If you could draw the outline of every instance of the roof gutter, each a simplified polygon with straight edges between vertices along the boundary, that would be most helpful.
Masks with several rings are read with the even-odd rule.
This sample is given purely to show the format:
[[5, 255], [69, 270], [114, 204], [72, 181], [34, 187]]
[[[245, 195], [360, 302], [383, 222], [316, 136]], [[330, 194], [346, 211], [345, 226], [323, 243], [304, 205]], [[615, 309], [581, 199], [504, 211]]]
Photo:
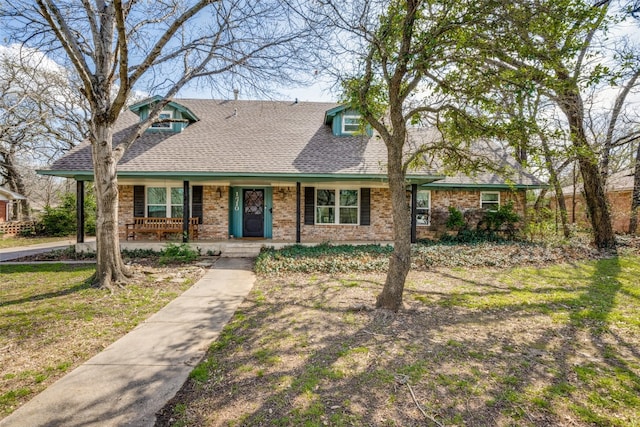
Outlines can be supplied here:
[[[186, 180], [203, 179], [209, 179], [213, 180], [222, 178], [226, 179], [230, 178], [239, 179], [254, 179], [259, 178], [272, 180], [275, 179], [283, 181], [300, 182], [309, 182], [351, 180], [385, 182], [389, 179], [386, 174], [332, 174], [310, 173], [253, 173], [231, 172], [177, 172], [173, 171], [143, 172], [128, 172], [118, 172], [118, 178], [150, 178], [165, 179], [169, 178]], [[36, 171], [38, 174], [71, 178], [80, 181], [92, 181], [94, 176], [92, 171], [57, 170], [42, 169]], [[446, 178], [444, 175], [410, 175], [406, 178], [408, 183], [423, 185]]]

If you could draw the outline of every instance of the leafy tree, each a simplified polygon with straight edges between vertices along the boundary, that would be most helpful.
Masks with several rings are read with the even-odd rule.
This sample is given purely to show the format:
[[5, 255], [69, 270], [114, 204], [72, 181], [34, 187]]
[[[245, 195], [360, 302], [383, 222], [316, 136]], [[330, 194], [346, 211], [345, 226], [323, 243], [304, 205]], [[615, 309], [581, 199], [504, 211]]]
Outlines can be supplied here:
[[[114, 282], [126, 282], [128, 271], [120, 256], [118, 234], [118, 192], [117, 169], [118, 162], [139, 137], [157, 118], [162, 109], [178, 91], [194, 79], [208, 78], [212, 91], [230, 83], [245, 83], [247, 87], [257, 87], [260, 81], [271, 83], [285, 81], [288, 71], [306, 64], [307, 57], [303, 49], [307, 29], [288, 8], [288, 3], [275, 0], [256, 2], [249, 0], [209, 0], [145, 2], [113, 0], [80, 1], [17, 0], [1, 3], [0, 12], [5, 26], [14, 38], [32, 46], [49, 49], [47, 53], [71, 65], [81, 84], [81, 93], [86, 98], [90, 111], [88, 140], [91, 144], [97, 202], [97, 259], [96, 284], [110, 288]], [[122, 143], [115, 147], [112, 143], [114, 125], [135, 87], [163, 94], [163, 101], [157, 103], [146, 120], [130, 128]]]
[[446, 67], [459, 37], [471, 28], [474, 22], [482, 19], [486, 2], [448, 0], [393, 0], [382, 2], [368, 1], [351, 3], [348, 16], [341, 12], [341, 7], [332, 2], [326, 2], [329, 12], [326, 16], [338, 16], [330, 23], [341, 29], [341, 34], [350, 34], [353, 39], [342, 42], [359, 60], [359, 67], [351, 73], [352, 77], [344, 79], [345, 97], [350, 104], [361, 112], [363, 119], [375, 129], [387, 147], [387, 174], [392, 207], [394, 246], [384, 287], [376, 302], [376, 307], [396, 311], [401, 307], [405, 280], [411, 265], [410, 236], [410, 214], [406, 193], [406, 175], [409, 168], [423, 166], [426, 153], [435, 152], [451, 163], [462, 165], [472, 158], [466, 148], [425, 137], [425, 133], [419, 131], [419, 125], [429, 121], [433, 123], [448, 106], [445, 98], [434, 95], [433, 88], [437, 83], [434, 77], [438, 70]]
[[[569, 141], [569, 149], [564, 151], [564, 161], [576, 158], [582, 178], [585, 197], [596, 245], [600, 248], [615, 247], [615, 241], [605, 191], [606, 172], [600, 168], [600, 159], [606, 157], [607, 149], [615, 145], [615, 132], [618, 115], [615, 104], [608, 121], [605, 141], [599, 141], [588, 134], [596, 128], [592, 119], [593, 110], [585, 100], [596, 89], [605, 90], [609, 83], [617, 84], [618, 77], [634, 63], [622, 60], [616, 69], [611, 69], [600, 54], [599, 38], [613, 22], [609, 13], [609, 2], [605, 1], [595, 5], [579, 0], [550, 0], [537, 2], [515, 1], [504, 7], [495, 7], [485, 25], [478, 25], [473, 39], [466, 40], [458, 46], [457, 54], [458, 62], [456, 72], [447, 74], [440, 87], [466, 105], [466, 114], [451, 114], [450, 134], [463, 138], [475, 138], [482, 134], [508, 140], [515, 145], [540, 137], [549, 141], [558, 138]], [[504, 104], [531, 105], [541, 99], [537, 106], [545, 106], [532, 115], [512, 115], [505, 111]], [[555, 162], [550, 149], [545, 154], [548, 163]], [[557, 126], [548, 126], [549, 119], [558, 116]]]

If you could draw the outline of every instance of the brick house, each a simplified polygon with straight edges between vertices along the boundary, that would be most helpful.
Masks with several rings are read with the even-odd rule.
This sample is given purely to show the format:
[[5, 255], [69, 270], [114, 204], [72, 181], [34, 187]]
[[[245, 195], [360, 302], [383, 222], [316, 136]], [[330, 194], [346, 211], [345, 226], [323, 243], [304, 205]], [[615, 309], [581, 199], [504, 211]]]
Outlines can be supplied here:
[[[198, 240], [224, 240], [232, 238], [270, 239], [283, 242], [368, 241], [375, 242], [392, 240], [391, 207], [386, 179], [386, 146], [369, 129], [362, 131], [358, 112], [336, 103], [322, 103], [267, 101], [176, 99], [165, 107], [158, 120], [131, 148], [118, 165], [120, 238], [128, 238], [127, 226], [137, 218], [162, 217], [197, 217], [199, 223]], [[525, 190], [540, 187], [541, 182], [519, 169], [510, 158], [504, 159], [513, 166], [514, 174], [507, 179], [491, 174], [480, 174], [472, 178], [464, 176], [447, 176], [427, 168], [411, 171], [407, 175], [408, 204], [413, 197], [413, 234], [416, 238], [431, 236], [443, 230], [449, 205], [468, 212], [494, 208], [512, 199], [519, 214], [525, 214]], [[75, 178], [79, 183], [93, 180], [90, 145], [84, 142], [41, 173]], [[134, 105], [121, 115], [114, 136], [115, 145], [127, 129], [148, 116], [151, 105], [159, 99], [152, 98]], [[415, 135], [424, 138], [433, 137], [433, 131], [415, 130]]]
[[9, 190], [7, 188], [0, 186], [0, 224], [11, 220], [14, 215], [15, 207], [16, 201], [25, 199], [25, 197], [19, 194]]
[[[617, 233], [627, 233], [629, 229], [634, 179], [634, 169], [627, 169], [613, 174], [607, 179], [606, 194], [609, 205], [613, 229]], [[584, 198], [582, 186], [579, 184], [574, 187], [573, 185], [563, 187], [562, 191], [565, 199], [569, 221], [582, 227], [587, 228], [591, 226], [587, 213], [586, 203]], [[553, 199], [550, 204], [551, 209], [555, 211], [558, 208]]]

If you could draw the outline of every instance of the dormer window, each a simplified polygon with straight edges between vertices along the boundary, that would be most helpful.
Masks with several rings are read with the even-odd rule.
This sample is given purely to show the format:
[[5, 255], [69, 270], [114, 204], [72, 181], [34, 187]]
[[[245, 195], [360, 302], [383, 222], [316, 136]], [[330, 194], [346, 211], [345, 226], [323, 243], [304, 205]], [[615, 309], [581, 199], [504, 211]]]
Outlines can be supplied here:
[[164, 110], [159, 114], [158, 118], [159, 122], [156, 122], [151, 125], [151, 128], [158, 129], [171, 129], [172, 125], [170, 121], [173, 117], [172, 111], [168, 110]]
[[344, 115], [342, 122], [342, 134], [354, 134], [359, 131], [360, 127], [361, 116], [351, 114], [353, 115]]

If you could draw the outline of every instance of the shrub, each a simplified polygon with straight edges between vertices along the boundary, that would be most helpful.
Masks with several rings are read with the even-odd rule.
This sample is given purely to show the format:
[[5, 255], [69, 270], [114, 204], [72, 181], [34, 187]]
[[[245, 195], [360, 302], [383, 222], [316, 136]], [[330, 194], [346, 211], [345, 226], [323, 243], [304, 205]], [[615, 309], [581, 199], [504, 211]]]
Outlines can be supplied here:
[[193, 261], [197, 259], [199, 255], [197, 250], [191, 248], [188, 244], [184, 243], [178, 244], [168, 243], [166, 247], [162, 252], [159, 260], [160, 264], [179, 263], [188, 263]]
[[[77, 214], [76, 203], [76, 195], [73, 193], [66, 193], [62, 195], [62, 202], [58, 207], [45, 206], [45, 211], [41, 219], [40, 223], [43, 229], [43, 234], [51, 236], [68, 236], [76, 233], [77, 227], [76, 212]], [[93, 191], [88, 191], [85, 197], [84, 209], [85, 211], [85, 232], [89, 234], [95, 234], [96, 226], [96, 200]]]
[[[21, 229], [18, 233], [19, 237], [32, 237], [36, 235], [36, 231], [35, 226], [28, 226], [30, 227], [25, 227]], [[2, 234], [0, 231], [0, 235]]]
[[446, 224], [447, 229], [452, 230], [459, 230], [466, 226], [466, 223], [464, 219], [463, 213], [458, 209], [452, 206], [448, 206], [449, 215], [447, 219]]
[[302, 272], [306, 273], [319, 272], [329, 273], [363, 271], [385, 271], [388, 266], [388, 257], [392, 251], [391, 247], [372, 244], [368, 245], [330, 245], [326, 243], [315, 246], [309, 246], [295, 245], [276, 250], [272, 248], [263, 248], [255, 263], [255, 271], [259, 273], [271, 273]]
[[494, 211], [487, 211], [484, 216], [482, 221], [478, 225], [478, 230], [483, 230], [482, 224], [486, 227], [484, 230], [490, 240], [496, 239], [496, 234], [499, 232], [505, 232], [508, 238], [513, 238], [515, 234], [516, 225], [520, 220], [520, 218], [514, 210], [513, 202], [509, 201]]
[[510, 201], [494, 211], [487, 211], [474, 229], [469, 228], [462, 215], [456, 208], [449, 207], [450, 216], [447, 222], [447, 227], [451, 229], [457, 227], [459, 231], [456, 236], [443, 235], [439, 241], [447, 243], [477, 243], [491, 241], [513, 240], [515, 238], [516, 224], [521, 220], [514, 209], [513, 203]]

